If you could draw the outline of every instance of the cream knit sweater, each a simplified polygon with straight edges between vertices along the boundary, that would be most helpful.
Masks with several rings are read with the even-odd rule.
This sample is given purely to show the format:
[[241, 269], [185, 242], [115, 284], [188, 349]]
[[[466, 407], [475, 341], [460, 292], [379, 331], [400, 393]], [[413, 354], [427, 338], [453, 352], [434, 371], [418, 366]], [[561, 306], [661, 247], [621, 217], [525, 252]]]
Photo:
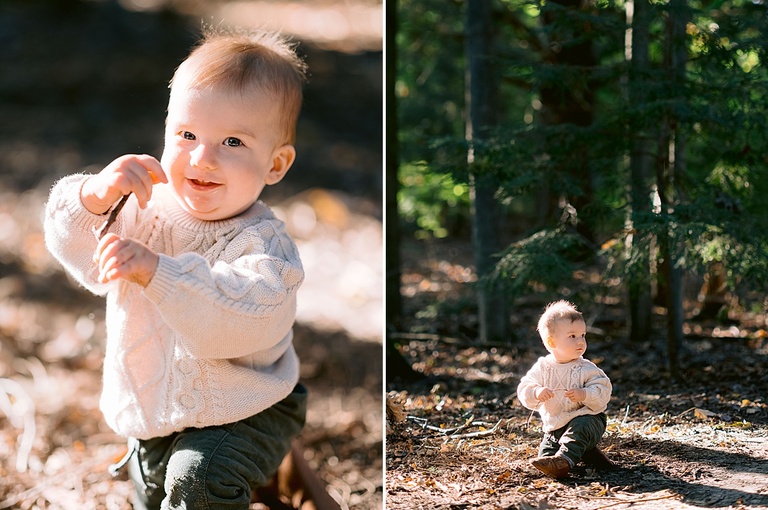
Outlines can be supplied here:
[[121, 435], [143, 439], [163, 436], [190, 427], [202, 427], [238, 421], [266, 409], [286, 397], [298, 381], [299, 363], [292, 344], [297, 292], [304, 275], [296, 247], [267, 206], [259, 202], [235, 218], [214, 222], [197, 220], [179, 207], [166, 184], [155, 185], [151, 204], [142, 211], [131, 196], [111, 231], [139, 240], [161, 256], [156, 273], [146, 288], [123, 280], [100, 285], [96, 280], [97, 270], [92, 258], [97, 244], [91, 227], [101, 225], [106, 217], [89, 213], [80, 202], [79, 191], [87, 176], [80, 174], [62, 178], [52, 189], [46, 208], [45, 236], [48, 249], [80, 284], [95, 294], [107, 296], [107, 341], [100, 406], [108, 425]]
[[[571, 362], [562, 364], [556, 362], [551, 354], [545, 357], [541, 357], [521, 380], [517, 389], [517, 394], [522, 405], [531, 410], [538, 410], [542, 420], [542, 427], [545, 432], [551, 432], [565, 426], [575, 417], [585, 415], [595, 415], [605, 411], [611, 395], [612, 387], [609, 379], [604, 372], [593, 363], [581, 357]], [[573, 402], [563, 394], [573, 388], [586, 388], [586, 399], [582, 402]], [[554, 391], [554, 397], [542, 403], [537, 400], [534, 393], [539, 387], [546, 387]]]

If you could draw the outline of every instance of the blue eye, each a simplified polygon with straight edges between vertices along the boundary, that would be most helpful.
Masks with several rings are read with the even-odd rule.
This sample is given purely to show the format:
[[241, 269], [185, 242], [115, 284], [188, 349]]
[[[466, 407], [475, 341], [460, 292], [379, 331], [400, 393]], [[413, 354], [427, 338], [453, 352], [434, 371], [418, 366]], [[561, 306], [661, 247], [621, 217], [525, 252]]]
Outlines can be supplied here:
[[183, 139], [188, 140], [195, 140], [196, 138], [194, 134], [188, 131], [182, 131], [180, 134]]
[[224, 140], [224, 145], [231, 147], [238, 147], [244, 144], [242, 142], [240, 139], [233, 137], [229, 137]]

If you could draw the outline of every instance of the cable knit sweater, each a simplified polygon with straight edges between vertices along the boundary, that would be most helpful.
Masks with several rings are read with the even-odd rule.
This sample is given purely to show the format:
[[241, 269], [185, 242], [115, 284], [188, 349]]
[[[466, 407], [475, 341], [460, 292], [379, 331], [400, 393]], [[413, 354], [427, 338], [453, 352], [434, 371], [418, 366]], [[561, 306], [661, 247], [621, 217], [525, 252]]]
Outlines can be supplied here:
[[299, 363], [292, 344], [297, 292], [304, 275], [296, 247], [267, 206], [259, 202], [237, 217], [220, 221], [202, 221], [190, 216], [177, 204], [167, 185], [155, 185], [151, 204], [143, 211], [131, 196], [110, 231], [141, 241], [160, 256], [156, 273], [146, 288], [123, 280], [102, 284], [97, 282], [98, 271], [92, 259], [97, 243], [92, 227], [101, 225], [107, 216], [91, 214], [80, 202], [80, 189], [87, 176], [80, 174], [63, 178], [53, 186], [46, 208], [45, 233], [47, 248], [79, 283], [95, 294], [107, 296], [107, 341], [100, 407], [109, 426], [121, 435], [144, 439], [159, 437], [190, 427], [202, 427], [238, 421], [266, 409], [286, 397], [298, 381]]
[[[522, 379], [517, 389], [517, 394], [522, 405], [531, 410], [538, 410], [542, 420], [543, 430], [548, 433], [566, 425], [577, 416], [598, 414], [605, 411], [611, 395], [612, 387], [609, 379], [604, 372], [593, 363], [581, 357], [571, 362], [562, 364], [556, 362], [552, 354], [540, 358]], [[582, 402], [573, 402], [563, 394], [573, 388], [586, 388], [586, 399]], [[554, 397], [543, 403], [538, 401], [535, 396], [535, 390], [541, 387], [546, 387], [554, 391]]]

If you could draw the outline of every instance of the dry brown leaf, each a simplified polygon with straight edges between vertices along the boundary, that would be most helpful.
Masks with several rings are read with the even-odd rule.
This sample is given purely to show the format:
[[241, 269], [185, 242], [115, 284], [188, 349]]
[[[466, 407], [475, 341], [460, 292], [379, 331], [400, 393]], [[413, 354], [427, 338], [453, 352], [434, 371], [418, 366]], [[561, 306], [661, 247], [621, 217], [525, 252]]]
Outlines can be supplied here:
[[694, 411], [694, 416], [700, 419], [705, 419], [717, 417], [717, 413], [704, 409], [700, 408], [695, 408]]

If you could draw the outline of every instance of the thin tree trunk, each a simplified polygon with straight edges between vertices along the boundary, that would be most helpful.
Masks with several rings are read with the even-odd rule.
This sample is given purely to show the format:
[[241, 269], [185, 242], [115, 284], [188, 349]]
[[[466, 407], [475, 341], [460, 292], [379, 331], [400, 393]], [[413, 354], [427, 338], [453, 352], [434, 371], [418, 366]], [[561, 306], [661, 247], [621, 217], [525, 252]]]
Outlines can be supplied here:
[[[649, 145], [649, 135], [644, 121], [635, 115], [629, 125], [629, 135], [631, 139], [630, 172], [632, 214], [631, 219], [633, 233], [630, 250], [650, 250], [649, 233], [639, 227], [641, 216], [650, 212], [651, 206], [649, 177], [651, 164]], [[630, 47], [627, 56], [629, 60], [629, 101], [631, 106], [637, 109], [647, 101], [645, 84], [649, 71], [649, 41], [650, 9], [647, 0], [630, 0], [627, 4], [627, 15], [631, 30]], [[646, 341], [651, 335], [651, 279], [650, 252], [637, 258], [642, 261], [641, 275], [629, 283], [630, 340], [634, 342]]]
[[[387, 120], [385, 133], [386, 145], [386, 168], [385, 227], [386, 247], [385, 256], [386, 260], [385, 293], [385, 319], [387, 332], [399, 329], [402, 318], [400, 241], [399, 218], [397, 202], [399, 158], [397, 138], [397, 105], [394, 91], [395, 87], [397, 56], [395, 39], [397, 19], [397, 1], [391, 0], [386, 5], [387, 34], [386, 39], [386, 116]], [[386, 382], [391, 383], [398, 380], [406, 382], [419, 380], [423, 376], [416, 372], [401, 354], [394, 340], [387, 334], [385, 341], [386, 349]]]
[[397, 197], [399, 186], [398, 172], [399, 168], [398, 123], [395, 89], [397, 70], [397, 51], [395, 37], [397, 26], [397, 2], [393, 0], [386, 4], [386, 21], [387, 25], [386, 42], [386, 84], [385, 88], [386, 124], [385, 138], [386, 142], [385, 195], [385, 236], [386, 240], [385, 265], [386, 270], [385, 285], [385, 304], [386, 324], [391, 325], [399, 324], [402, 314], [400, 242], [399, 215]]
[[[671, 376], [675, 379], [679, 379], [680, 375], [679, 352], [683, 337], [682, 269], [680, 265], [678, 242], [670, 227], [667, 235], [661, 244], [664, 263], [664, 272], [667, 288], [666, 304], [668, 313], [667, 318], [668, 362]], [[676, 178], [683, 173], [685, 167], [684, 150], [685, 142], [683, 132], [674, 111], [669, 111], [663, 123], [665, 130], [660, 153], [665, 156], [659, 166], [659, 195], [663, 210], [672, 215], [682, 193]], [[666, 29], [665, 66], [668, 71], [672, 88], [684, 96], [685, 76], [685, 68], [687, 57], [685, 42], [686, 27], [688, 15], [685, 0], [670, 0]], [[678, 97], [676, 101], [682, 100]]]
[[492, 76], [492, 66], [489, 60], [492, 33], [491, 20], [491, 3], [486, 0], [467, 0], [465, 24], [466, 35], [465, 42], [467, 61], [466, 83], [467, 99], [467, 139], [469, 147], [467, 160], [470, 170], [473, 246], [476, 268], [480, 281], [477, 292], [478, 303], [479, 341], [484, 342], [508, 340], [508, 321], [505, 299], [483, 282], [484, 278], [492, 273], [500, 249], [499, 236], [499, 216], [498, 205], [495, 198], [496, 184], [493, 177], [476, 171], [475, 160], [480, 149], [480, 141], [487, 139], [490, 128], [497, 122], [493, 111], [496, 106], [495, 93], [499, 81]]

